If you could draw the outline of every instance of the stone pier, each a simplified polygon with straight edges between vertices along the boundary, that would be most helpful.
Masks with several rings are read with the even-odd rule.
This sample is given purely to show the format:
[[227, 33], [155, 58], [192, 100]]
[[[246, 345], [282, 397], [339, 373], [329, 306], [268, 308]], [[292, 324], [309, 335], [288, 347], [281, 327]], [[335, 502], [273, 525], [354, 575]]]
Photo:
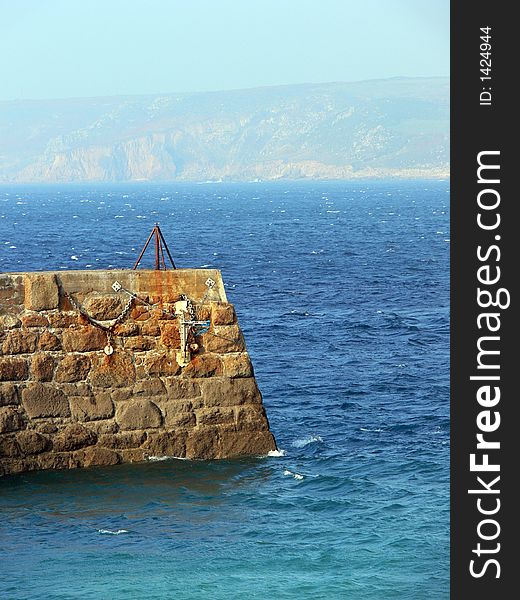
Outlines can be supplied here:
[[[193, 459], [213, 459], [265, 454], [276, 448], [234, 308], [227, 300], [220, 272], [212, 269], [181, 269], [169, 271], [73, 271], [0, 274], [0, 475], [40, 469], [61, 469], [142, 461], [154, 456], [172, 456]], [[208, 332], [190, 336], [190, 361], [180, 361], [181, 337], [175, 303], [185, 297], [191, 301], [195, 319], [211, 321]], [[116, 281], [123, 287], [117, 292], [111, 287]]]

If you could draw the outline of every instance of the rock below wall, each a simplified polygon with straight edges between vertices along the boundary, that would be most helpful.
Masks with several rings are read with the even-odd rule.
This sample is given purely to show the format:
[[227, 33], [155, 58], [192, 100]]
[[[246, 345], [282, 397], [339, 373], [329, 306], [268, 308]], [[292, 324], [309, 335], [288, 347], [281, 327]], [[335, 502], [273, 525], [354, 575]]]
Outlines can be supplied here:
[[[150, 457], [167, 455], [195, 459], [214, 459], [250, 455], [263, 455], [276, 448], [233, 306], [227, 303], [219, 272], [211, 271], [211, 277], [219, 282], [208, 301], [197, 307], [199, 318], [211, 318], [210, 331], [196, 339], [199, 349], [187, 366], [181, 367], [177, 361], [180, 340], [178, 320], [172, 316], [175, 301], [181, 293], [197, 300], [204, 296], [202, 283], [208, 271], [188, 270], [180, 272], [139, 272], [139, 280], [134, 272], [50, 273], [0, 275], [0, 475], [40, 469], [57, 469], [140, 461]], [[110, 287], [115, 278], [125, 281], [129, 289], [138, 285], [139, 296], [161, 307], [155, 310], [135, 302], [129, 315], [114, 328], [114, 353], [108, 357], [102, 350], [107, 342], [106, 333], [91, 324], [71, 306], [64, 294], [65, 286], [74, 290], [76, 297], [95, 319], [115, 319], [128, 299], [116, 297]]]

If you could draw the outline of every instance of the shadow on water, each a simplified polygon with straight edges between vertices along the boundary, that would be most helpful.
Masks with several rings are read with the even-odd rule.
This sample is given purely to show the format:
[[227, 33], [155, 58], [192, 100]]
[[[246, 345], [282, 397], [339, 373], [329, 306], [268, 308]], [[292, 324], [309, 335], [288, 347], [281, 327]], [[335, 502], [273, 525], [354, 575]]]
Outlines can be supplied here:
[[101, 506], [104, 512], [111, 507], [120, 509], [122, 499], [126, 506], [152, 502], [178, 502], [188, 496], [214, 502], [232, 492], [234, 488], [242, 487], [246, 481], [258, 485], [269, 476], [271, 469], [261, 457], [211, 462], [171, 459], [106, 467], [97, 467], [75, 470], [33, 472], [4, 477], [0, 482], [0, 493], [4, 508], [18, 498], [30, 495], [35, 504], [46, 503], [67, 499], [77, 506]]

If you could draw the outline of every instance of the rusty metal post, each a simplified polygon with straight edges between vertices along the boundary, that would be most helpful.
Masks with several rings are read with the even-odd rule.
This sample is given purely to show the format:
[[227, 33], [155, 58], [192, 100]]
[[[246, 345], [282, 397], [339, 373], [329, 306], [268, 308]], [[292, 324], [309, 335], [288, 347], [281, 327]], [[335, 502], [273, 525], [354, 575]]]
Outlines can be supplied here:
[[158, 227], [157, 222], [154, 227], [155, 239], [155, 268], [156, 270], [160, 270], [160, 241], [158, 231]]

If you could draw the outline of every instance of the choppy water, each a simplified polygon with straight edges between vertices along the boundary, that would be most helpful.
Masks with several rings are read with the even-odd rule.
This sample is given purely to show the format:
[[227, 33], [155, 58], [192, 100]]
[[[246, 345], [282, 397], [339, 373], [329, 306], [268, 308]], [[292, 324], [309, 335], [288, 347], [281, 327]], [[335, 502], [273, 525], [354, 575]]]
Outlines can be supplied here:
[[230, 300], [236, 305], [273, 431], [285, 456], [209, 463], [176, 460], [67, 472], [34, 473], [0, 479], [0, 598], [80, 598], [271, 599], [434, 600], [449, 597], [449, 458], [448, 331], [449, 191], [447, 182], [330, 183], [143, 185], [102, 187], [0, 187], [0, 272], [37, 269], [131, 267], [154, 222], [159, 221], [179, 267], [215, 266], [222, 269]]

